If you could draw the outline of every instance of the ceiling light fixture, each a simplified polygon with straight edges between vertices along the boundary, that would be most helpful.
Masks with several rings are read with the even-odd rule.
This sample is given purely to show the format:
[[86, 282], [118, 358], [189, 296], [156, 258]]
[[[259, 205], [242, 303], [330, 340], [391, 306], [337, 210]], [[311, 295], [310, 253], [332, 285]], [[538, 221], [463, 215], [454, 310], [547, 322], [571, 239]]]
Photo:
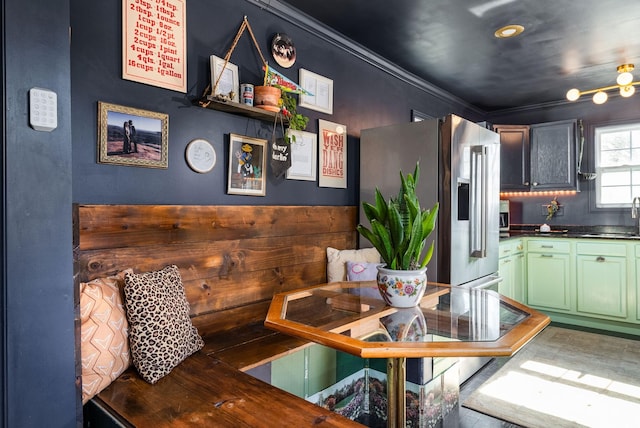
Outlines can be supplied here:
[[520, 25], [512, 24], [513, 25], [508, 25], [500, 28], [495, 31], [494, 35], [498, 38], [509, 38], [514, 37], [520, 34], [524, 31], [524, 27]]
[[575, 101], [579, 99], [581, 95], [594, 94], [592, 99], [595, 104], [602, 104], [607, 101], [608, 97], [607, 91], [618, 90], [620, 95], [623, 97], [631, 97], [635, 92], [635, 86], [640, 85], [640, 81], [633, 81], [633, 76], [630, 72], [634, 70], [634, 64], [623, 64], [617, 67], [617, 71], [619, 74], [616, 80], [616, 85], [609, 86], [583, 91], [575, 88], [571, 89], [567, 92], [566, 97], [569, 101]]

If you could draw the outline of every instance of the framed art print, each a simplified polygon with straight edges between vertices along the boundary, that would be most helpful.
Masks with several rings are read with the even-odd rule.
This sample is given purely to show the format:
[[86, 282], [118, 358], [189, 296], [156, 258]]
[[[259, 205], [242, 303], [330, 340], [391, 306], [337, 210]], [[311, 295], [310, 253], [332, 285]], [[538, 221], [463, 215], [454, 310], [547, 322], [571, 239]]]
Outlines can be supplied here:
[[255, 138], [234, 134], [230, 134], [229, 151], [229, 165], [227, 191], [228, 194], [259, 196], [266, 196], [266, 158], [267, 140]]
[[168, 114], [160, 113], [98, 101], [98, 163], [156, 168], [168, 168]]
[[[228, 96], [232, 102], [239, 102], [239, 78], [237, 65], [227, 62], [225, 67], [225, 60], [214, 55], [210, 55], [211, 82], [212, 95], [219, 95]], [[213, 92], [215, 87], [215, 94]], [[218, 84], [216, 88], [216, 83]]]
[[347, 188], [347, 130], [345, 125], [330, 122], [323, 120], [319, 120], [319, 187]]
[[324, 77], [304, 69], [299, 69], [299, 85], [313, 95], [304, 94], [300, 94], [299, 106], [326, 113], [333, 114], [333, 80]]
[[287, 132], [291, 139], [291, 167], [287, 170], [286, 179], [313, 181], [317, 180], [317, 135], [309, 132], [288, 129]]
[[187, 23], [186, 0], [172, 0], [169, 6], [167, 1], [157, 2], [134, 0], [122, 0], [122, 78], [128, 80], [181, 92], [187, 93]]

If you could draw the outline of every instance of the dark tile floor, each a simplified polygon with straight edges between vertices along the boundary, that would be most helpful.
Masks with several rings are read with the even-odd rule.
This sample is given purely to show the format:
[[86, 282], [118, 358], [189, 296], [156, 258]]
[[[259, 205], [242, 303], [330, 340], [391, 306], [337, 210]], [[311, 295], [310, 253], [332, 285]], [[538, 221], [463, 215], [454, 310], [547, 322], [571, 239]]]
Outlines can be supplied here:
[[460, 391], [459, 422], [458, 428], [521, 428], [521, 426], [488, 416], [462, 406], [462, 404], [471, 394], [494, 374], [507, 362], [509, 358], [494, 358], [478, 372], [464, 383], [461, 387]]

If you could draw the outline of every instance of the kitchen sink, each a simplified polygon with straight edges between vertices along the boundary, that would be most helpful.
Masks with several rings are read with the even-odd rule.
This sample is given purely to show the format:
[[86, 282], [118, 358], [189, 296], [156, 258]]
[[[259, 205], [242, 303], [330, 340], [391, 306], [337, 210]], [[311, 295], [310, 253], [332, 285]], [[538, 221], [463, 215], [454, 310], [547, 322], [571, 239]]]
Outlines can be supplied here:
[[580, 237], [585, 238], [598, 238], [621, 239], [640, 239], [640, 236], [630, 233], [588, 233], [579, 235]]

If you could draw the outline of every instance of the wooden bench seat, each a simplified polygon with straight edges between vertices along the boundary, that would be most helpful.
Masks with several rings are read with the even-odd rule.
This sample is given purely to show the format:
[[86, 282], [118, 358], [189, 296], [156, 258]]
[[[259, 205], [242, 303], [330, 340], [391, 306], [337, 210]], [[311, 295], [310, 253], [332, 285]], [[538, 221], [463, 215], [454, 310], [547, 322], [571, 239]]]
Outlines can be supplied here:
[[[205, 343], [204, 348], [189, 357], [154, 385], [147, 384], [132, 367], [85, 405], [85, 426], [181, 427], [186, 426], [208, 427], [335, 426], [345, 427], [361, 425], [272, 386], [243, 372], [308, 346], [306, 342], [266, 329], [263, 324], [273, 293], [326, 282], [326, 247], [355, 248], [357, 207], [210, 206], [76, 205], [74, 209], [74, 278], [77, 291], [80, 282], [111, 275], [128, 268], [140, 273], [160, 269], [169, 264], [177, 265], [181, 273], [192, 321]], [[81, 385], [81, 368], [78, 364], [78, 387]]]
[[124, 373], [94, 399], [94, 405], [111, 414], [123, 426], [148, 427], [278, 427], [282, 426], [301, 427], [360, 427], [363, 426], [328, 410], [324, 409], [263, 382], [201, 352], [197, 352], [175, 368], [170, 374], [153, 385], [144, 382], [132, 367]]
[[204, 337], [205, 345], [202, 351], [209, 356], [221, 361], [242, 371], [247, 371], [304, 348], [311, 344], [306, 341], [279, 333], [265, 328], [263, 324], [255, 324], [218, 334], [213, 338]]

